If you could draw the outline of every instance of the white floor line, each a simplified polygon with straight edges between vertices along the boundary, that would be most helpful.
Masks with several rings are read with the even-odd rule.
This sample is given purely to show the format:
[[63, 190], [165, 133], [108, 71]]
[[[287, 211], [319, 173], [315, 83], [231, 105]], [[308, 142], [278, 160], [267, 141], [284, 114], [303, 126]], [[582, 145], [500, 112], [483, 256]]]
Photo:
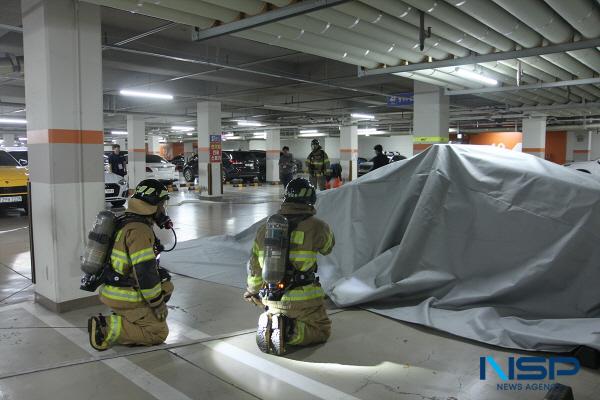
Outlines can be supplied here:
[[[101, 362], [120, 374], [152, 396], [161, 400], [190, 400], [192, 399], [124, 357], [120, 357], [115, 359], [103, 360]], [[29, 312], [37, 318], [50, 326], [70, 326], [74, 327], [74, 325], [53, 313], [43, 310], [39, 310], [33, 305], [28, 303], [26, 304], [21, 304], [22, 308]], [[91, 355], [98, 356], [97, 352], [91, 348], [88, 341], [87, 334], [78, 329], [57, 329], [55, 330]], [[117, 354], [114, 350], [110, 349], [103, 353], [111, 352]]]
[[[287, 384], [310, 394], [315, 397], [327, 400], [360, 400], [360, 399], [327, 385], [286, 368], [281, 365], [225, 342], [221, 340], [201, 343], [215, 352], [221, 354], [250, 367], [254, 369], [259, 373], [264, 373]], [[178, 322], [177, 327], [184, 336], [190, 339], [200, 339], [210, 336], [205, 333]]]

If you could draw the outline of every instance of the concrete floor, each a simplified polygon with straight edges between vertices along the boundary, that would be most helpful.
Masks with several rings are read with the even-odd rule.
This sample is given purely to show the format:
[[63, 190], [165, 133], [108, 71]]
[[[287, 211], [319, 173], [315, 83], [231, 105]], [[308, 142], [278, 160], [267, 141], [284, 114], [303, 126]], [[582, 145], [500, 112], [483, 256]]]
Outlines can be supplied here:
[[[496, 389], [500, 379], [479, 380], [479, 357], [489, 354], [500, 360], [515, 353], [453, 337], [421, 327], [392, 320], [358, 309], [337, 310], [332, 305], [333, 334], [329, 342], [324, 345], [298, 350], [284, 359], [265, 355], [257, 349], [253, 333], [260, 310], [242, 301], [240, 289], [180, 276], [174, 276], [176, 290], [169, 305], [170, 336], [165, 344], [154, 348], [118, 347], [99, 354], [89, 347], [85, 326], [87, 317], [94, 313], [107, 310], [100, 306], [56, 315], [33, 303], [29, 259], [27, 219], [12, 211], [0, 210], [0, 399], [62, 399], [254, 399], [390, 399], [423, 400], [544, 399], [544, 390], [505, 391]], [[226, 186], [227, 199], [219, 202], [200, 201], [185, 193], [174, 194], [169, 211], [181, 241], [218, 234], [239, 232], [279, 208], [279, 187], [267, 187], [238, 189]], [[578, 375], [560, 382], [573, 386], [576, 400], [600, 399], [600, 373], [583, 369]]]

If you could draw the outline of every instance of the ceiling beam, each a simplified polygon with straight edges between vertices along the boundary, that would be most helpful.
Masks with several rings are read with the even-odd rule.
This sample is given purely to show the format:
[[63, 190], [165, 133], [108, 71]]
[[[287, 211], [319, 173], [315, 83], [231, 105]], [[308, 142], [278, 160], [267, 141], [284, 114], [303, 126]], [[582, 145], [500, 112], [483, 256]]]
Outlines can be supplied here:
[[412, 72], [427, 69], [458, 66], [513, 59], [543, 55], [599, 47], [600, 45], [600, 38], [595, 38], [581, 41], [518, 50], [492, 53], [480, 55], [474, 55], [452, 59], [443, 60], [390, 67], [374, 69], [359, 70], [359, 76], [369, 76], [402, 72]]
[[233, 22], [202, 30], [196, 30], [193, 36], [195, 41], [201, 41], [246, 30], [296, 16], [339, 5], [350, 0], [306, 0], [300, 2], [260, 14], [244, 18]]
[[449, 96], [464, 95], [499, 92], [509, 92], [525, 90], [529, 90], [553, 88], [560, 87], [593, 84], [600, 84], [600, 78], [588, 78], [584, 79], [580, 79], [552, 82], [531, 84], [516, 86], [492, 87], [487, 87], [483, 88], [458, 90], [445, 89], [445, 94]]

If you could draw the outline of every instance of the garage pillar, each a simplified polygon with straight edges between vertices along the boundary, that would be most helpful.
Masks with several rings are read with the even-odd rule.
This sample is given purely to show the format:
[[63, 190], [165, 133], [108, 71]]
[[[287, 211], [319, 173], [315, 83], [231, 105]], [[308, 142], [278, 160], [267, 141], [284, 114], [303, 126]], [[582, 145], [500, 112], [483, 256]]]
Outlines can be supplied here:
[[339, 149], [340, 164], [342, 168], [342, 177], [344, 181], [351, 181], [357, 179], [357, 172], [358, 168], [357, 164], [358, 152], [358, 129], [356, 125], [350, 122], [340, 128], [340, 151]]
[[413, 153], [417, 154], [425, 150], [434, 144], [441, 144], [448, 143], [449, 135], [449, 97], [443, 94], [443, 88], [439, 86], [428, 84], [414, 80], [413, 144]]
[[522, 119], [523, 131], [523, 152], [542, 158], [545, 158], [546, 128], [546, 116], [534, 116]]
[[36, 272], [35, 300], [44, 306], [58, 312], [97, 303], [97, 295], [79, 290], [81, 273], [80, 260], [88, 234], [98, 212], [104, 208], [103, 137], [103, 108], [100, 7], [73, 0], [21, 0], [24, 41], [24, 54], [27, 60], [25, 87], [27, 103], [27, 132], [29, 148], [29, 171], [31, 184], [33, 252]]
[[10, 133], [7, 133], [3, 134], [3, 146], [7, 147], [11, 147], [15, 145], [15, 134]]
[[[221, 153], [220, 149], [222, 145], [221, 138], [222, 133], [221, 128], [221, 102], [208, 101], [206, 102], [198, 102], [197, 107], [198, 156], [198, 175], [199, 185], [203, 193], [211, 197], [222, 197], [222, 172]], [[211, 135], [215, 140], [211, 141]]]
[[148, 153], [153, 154], [160, 155], [161, 142], [160, 144], [161, 137], [153, 135], [148, 137]]
[[574, 140], [572, 141], [573, 145], [572, 153], [569, 159], [575, 162], [585, 161], [589, 161], [590, 159], [592, 148], [592, 131], [575, 131], [573, 132], [568, 132], [568, 135], [572, 135]]
[[145, 123], [143, 117], [135, 115], [127, 115], [128, 149], [128, 174], [129, 188], [132, 189], [136, 187], [146, 176], [146, 164]]
[[184, 151], [184, 156], [186, 160], [190, 158], [192, 156], [194, 151], [193, 146], [193, 142], [184, 142], [184, 147], [183, 145]]
[[266, 182], [273, 184], [278, 184], [280, 179], [279, 175], [279, 171], [280, 145], [280, 129], [275, 129], [271, 130], [266, 130]]

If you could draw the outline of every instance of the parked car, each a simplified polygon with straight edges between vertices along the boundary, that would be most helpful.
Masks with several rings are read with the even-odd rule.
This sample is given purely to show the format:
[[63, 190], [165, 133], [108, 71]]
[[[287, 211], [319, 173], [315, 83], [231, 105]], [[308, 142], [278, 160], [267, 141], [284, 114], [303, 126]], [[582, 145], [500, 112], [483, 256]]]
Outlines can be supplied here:
[[[165, 184], [171, 184], [176, 181], [178, 181], [179, 175], [176, 169], [175, 165], [169, 162], [160, 156], [155, 154], [146, 154], [146, 179], [156, 179]], [[126, 159], [128, 163], [128, 156], [125, 156]]]
[[27, 166], [28, 164], [28, 151], [27, 147], [7, 147], [3, 149], [8, 152], [12, 157], [16, 159], [18, 163], [22, 166]]
[[600, 159], [593, 161], [574, 162], [565, 164], [566, 167], [578, 170], [578, 171], [589, 174], [598, 179], [600, 179]]
[[28, 176], [27, 169], [23, 166], [13, 157], [6, 151], [0, 150], [0, 207], [20, 208], [24, 209], [26, 215], [29, 211], [28, 204]]
[[[222, 161], [223, 181], [241, 180], [248, 181], [254, 181], [260, 179], [260, 171], [259, 162], [255, 156], [250, 151], [222, 151]], [[197, 154], [190, 158], [184, 167], [183, 171], [184, 179], [188, 182], [193, 182], [198, 175], [198, 159]]]
[[370, 172], [373, 165], [373, 163], [369, 161], [365, 158], [359, 157], [357, 160], [358, 167], [357, 176], [359, 177], [366, 174], [366, 173]]
[[113, 207], [120, 207], [124, 205], [128, 196], [128, 183], [127, 179], [120, 176], [111, 172], [105, 171], [104, 175], [105, 177], [105, 201], [111, 203]]
[[178, 155], [172, 159], [168, 161], [176, 166], [176, 171], [182, 171], [184, 166], [186, 162], [184, 155]]
[[266, 151], [260, 150], [250, 150], [249, 152], [255, 156], [258, 162], [259, 168], [259, 181], [264, 182], [266, 181]]

